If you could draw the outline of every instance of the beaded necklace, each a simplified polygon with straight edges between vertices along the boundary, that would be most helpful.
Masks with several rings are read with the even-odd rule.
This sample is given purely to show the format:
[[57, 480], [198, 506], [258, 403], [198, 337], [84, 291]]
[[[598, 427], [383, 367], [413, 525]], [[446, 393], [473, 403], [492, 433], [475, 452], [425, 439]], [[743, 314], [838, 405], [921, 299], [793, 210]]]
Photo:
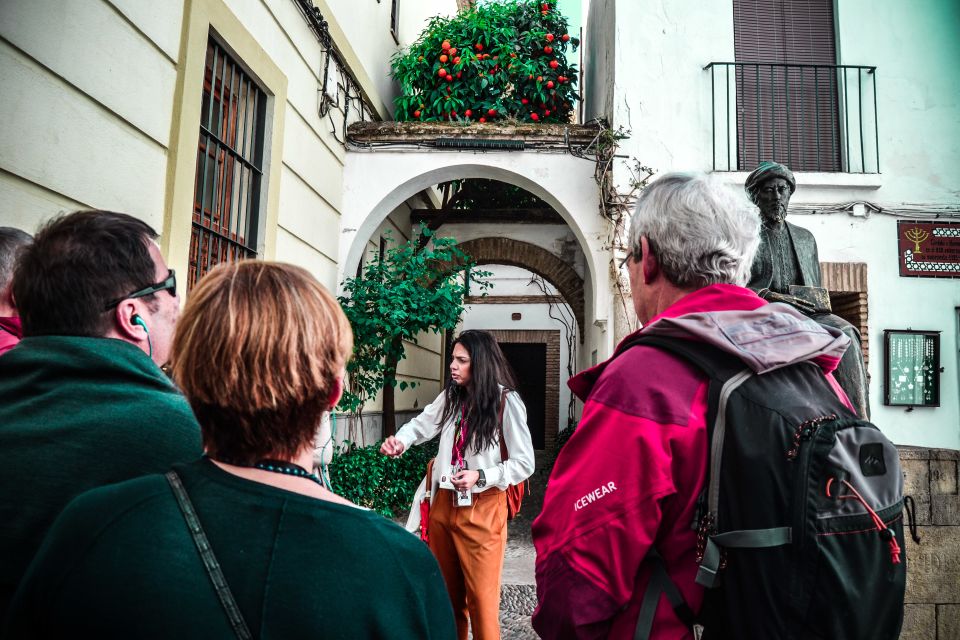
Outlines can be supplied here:
[[302, 467], [293, 463], [285, 461], [266, 459], [258, 461], [252, 464], [245, 464], [223, 459], [215, 459], [209, 456], [204, 456], [212, 460], [234, 466], [249, 468], [254, 468], [275, 473], [297, 477], [302, 477], [313, 481], [322, 487], [325, 485], [318, 475], [309, 472]]

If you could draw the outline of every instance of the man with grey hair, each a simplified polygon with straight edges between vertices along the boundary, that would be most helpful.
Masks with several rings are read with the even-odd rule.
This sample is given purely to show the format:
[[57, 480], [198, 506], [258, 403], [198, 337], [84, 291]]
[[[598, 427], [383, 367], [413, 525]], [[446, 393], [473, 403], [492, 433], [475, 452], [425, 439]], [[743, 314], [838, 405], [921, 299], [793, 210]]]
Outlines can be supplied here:
[[[827, 330], [787, 305], [770, 305], [746, 287], [759, 240], [760, 220], [756, 207], [714, 177], [701, 174], [668, 174], [653, 182], [641, 195], [630, 225], [627, 264], [634, 307], [643, 328], [625, 339], [609, 360], [571, 378], [569, 386], [584, 403], [580, 424], [560, 453], [548, 483], [542, 512], [533, 524], [538, 604], [532, 624], [542, 638], [657, 638], [692, 638], [692, 622], [705, 594], [697, 582], [697, 533], [690, 526], [696, 520], [706, 472], [709, 378], [700, 368], [667, 350], [635, 341], [650, 336], [680, 338], [758, 372], [799, 362], [816, 363], [839, 399], [839, 388], [829, 375], [849, 342], [839, 331]], [[668, 582], [676, 587], [667, 599], [658, 598]], [[655, 596], [643, 608], [648, 586]]]
[[0, 356], [14, 347], [22, 337], [22, 329], [12, 292], [12, 285], [14, 266], [18, 251], [32, 241], [32, 237], [22, 230], [11, 227], [0, 227]]

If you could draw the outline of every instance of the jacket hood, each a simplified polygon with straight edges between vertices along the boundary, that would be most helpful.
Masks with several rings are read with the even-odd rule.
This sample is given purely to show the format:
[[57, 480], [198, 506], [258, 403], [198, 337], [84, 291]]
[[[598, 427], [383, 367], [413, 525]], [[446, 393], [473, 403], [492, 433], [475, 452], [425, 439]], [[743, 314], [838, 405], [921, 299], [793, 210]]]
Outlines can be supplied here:
[[757, 373], [763, 373], [801, 361], [812, 361], [826, 373], [834, 372], [850, 341], [839, 329], [823, 326], [788, 305], [777, 303], [769, 304], [747, 288], [726, 284], [718, 284], [702, 288], [683, 297], [650, 321], [648, 325], [624, 339], [611, 358], [570, 378], [567, 385], [581, 400], [585, 400], [605, 369], [623, 350], [623, 346], [639, 334], [674, 337], [710, 344], [736, 357]]
[[775, 303], [746, 311], [731, 310], [693, 313], [677, 317], [663, 317], [643, 329], [643, 335], [653, 335], [685, 339], [709, 344], [735, 356], [756, 373], [761, 374], [799, 362], [812, 361], [826, 373], [834, 371], [851, 340], [838, 329], [824, 326], [786, 304]]

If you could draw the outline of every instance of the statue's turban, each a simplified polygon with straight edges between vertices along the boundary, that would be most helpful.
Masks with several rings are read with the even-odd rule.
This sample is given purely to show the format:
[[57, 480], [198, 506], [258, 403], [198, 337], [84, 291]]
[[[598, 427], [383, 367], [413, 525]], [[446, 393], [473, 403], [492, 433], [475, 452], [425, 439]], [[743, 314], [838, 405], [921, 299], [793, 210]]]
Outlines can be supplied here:
[[760, 163], [756, 169], [747, 177], [745, 184], [745, 189], [752, 202], [756, 203], [756, 196], [763, 184], [773, 178], [782, 178], [789, 183], [791, 190], [791, 195], [796, 189], [796, 182], [793, 172], [785, 165], [769, 161], [765, 161]]

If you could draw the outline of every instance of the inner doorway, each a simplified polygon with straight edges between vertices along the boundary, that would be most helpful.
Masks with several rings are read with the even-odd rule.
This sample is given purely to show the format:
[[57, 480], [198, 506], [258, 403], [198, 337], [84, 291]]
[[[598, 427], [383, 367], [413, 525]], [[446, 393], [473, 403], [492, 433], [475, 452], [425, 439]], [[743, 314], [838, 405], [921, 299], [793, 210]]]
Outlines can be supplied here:
[[528, 424], [534, 449], [541, 450], [545, 448], [546, 399], [547, 373], [547, 343], [515, 343], [501, 342], [500, 346], [516, 377], [518, 386], [517, 390], [526, 407]]

